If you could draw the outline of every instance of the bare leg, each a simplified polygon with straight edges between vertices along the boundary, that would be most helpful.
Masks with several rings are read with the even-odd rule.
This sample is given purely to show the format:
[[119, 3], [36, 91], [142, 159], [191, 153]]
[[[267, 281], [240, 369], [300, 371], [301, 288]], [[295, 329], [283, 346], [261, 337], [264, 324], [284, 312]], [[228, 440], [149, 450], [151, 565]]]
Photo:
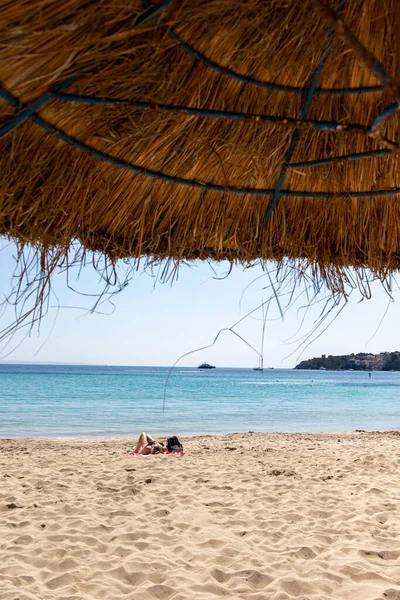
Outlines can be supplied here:
[[142, 432], [139, 437], [138, 440], [135, 450], [136, 453], [139, 453], [142, 448], [147, 444], [147, 434], [144, 432]]
[[144, 432], [142, 432], [139, 437], [138, 440], [135, 451], [136, 453], [140, 453], [144, 447], [149, 443], [147, 442], [156, 441], [152, 437]]

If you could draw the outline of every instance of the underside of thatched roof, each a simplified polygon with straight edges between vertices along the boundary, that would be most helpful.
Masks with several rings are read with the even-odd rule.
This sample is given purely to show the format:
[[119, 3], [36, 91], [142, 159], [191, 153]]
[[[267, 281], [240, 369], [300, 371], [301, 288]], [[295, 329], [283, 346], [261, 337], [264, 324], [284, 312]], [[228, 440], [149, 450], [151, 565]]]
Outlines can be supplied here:
[[158, 258], [187, 259], [208, 258], [247, 262], [257, 259], [297, 258], [330, 273], [350, 266], [371, 268], [379, 277], [400, 267], [400, 178], [397, 148], [399, 125], [397, 76], [400, 70], [400, 12], [398, 0], [174, 0], [58, 0], [3, 0], [0, 15], [0, 233], [43, 250], [67, 252], [73, 239], [114, 259], [147, 255]]

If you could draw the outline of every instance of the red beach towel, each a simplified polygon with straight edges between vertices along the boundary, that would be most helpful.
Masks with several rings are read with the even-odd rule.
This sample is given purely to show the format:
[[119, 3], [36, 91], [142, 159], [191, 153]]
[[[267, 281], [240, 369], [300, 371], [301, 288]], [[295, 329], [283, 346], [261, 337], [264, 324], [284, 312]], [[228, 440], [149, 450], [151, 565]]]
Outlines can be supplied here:
[[[133, 452], [125, 452], [125, 454], [129, 454], [128, 455], [140, 457], [145, 456], [154, 456], [156, 455], [150, 454], [144, 455], [139, 453]], [[162, 454], [173, 455], [182, 456], [186, 453], [182, 450], [181, 452], [168, 452]]]

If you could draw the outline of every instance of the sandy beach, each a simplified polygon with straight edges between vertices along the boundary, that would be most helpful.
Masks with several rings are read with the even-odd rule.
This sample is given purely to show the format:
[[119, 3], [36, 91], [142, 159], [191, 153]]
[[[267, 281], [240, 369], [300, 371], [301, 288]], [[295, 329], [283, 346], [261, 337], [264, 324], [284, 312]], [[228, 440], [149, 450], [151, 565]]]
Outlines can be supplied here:
[[357, 432], [345, 434], [266, 434], [254, 433], [182, 438], [186, 452], [184, 457], [170, 456], [133, 457], [123, 453], [133, 448], [133, 440], [0, 440], [0, 600], [94, 599], [99, 600], [173, 600], [229, 598], [259, 600], [316, 599], [400, 600], [400, 434], [396, 432], [376, 433]]

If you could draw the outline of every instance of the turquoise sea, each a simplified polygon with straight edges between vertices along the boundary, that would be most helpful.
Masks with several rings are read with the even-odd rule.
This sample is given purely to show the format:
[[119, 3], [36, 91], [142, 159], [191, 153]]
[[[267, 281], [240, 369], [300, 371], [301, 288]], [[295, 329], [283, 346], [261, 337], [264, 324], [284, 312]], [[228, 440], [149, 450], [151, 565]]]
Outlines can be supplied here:
[[268, 432], [377, 430], [400, 429], [400, 373], [388, 372], [373, 372], [371, 378], [364, 372], [303, 371], [284, 369], [272, 369], [259, 373], [249, 369], [231, 369], [219, 368], [203, 372], [195, 368], [176, 368], [170, 377], [167, 391], [165, 412], [162, 411], [163, 397], [168, 368], [142, 367], [77, 366], [29, 364], [0, 364], [0, 437], [103, 437], [136, 436], [142, 430], [155, 434], [212, 434], [230, 432], [263, 431]]

